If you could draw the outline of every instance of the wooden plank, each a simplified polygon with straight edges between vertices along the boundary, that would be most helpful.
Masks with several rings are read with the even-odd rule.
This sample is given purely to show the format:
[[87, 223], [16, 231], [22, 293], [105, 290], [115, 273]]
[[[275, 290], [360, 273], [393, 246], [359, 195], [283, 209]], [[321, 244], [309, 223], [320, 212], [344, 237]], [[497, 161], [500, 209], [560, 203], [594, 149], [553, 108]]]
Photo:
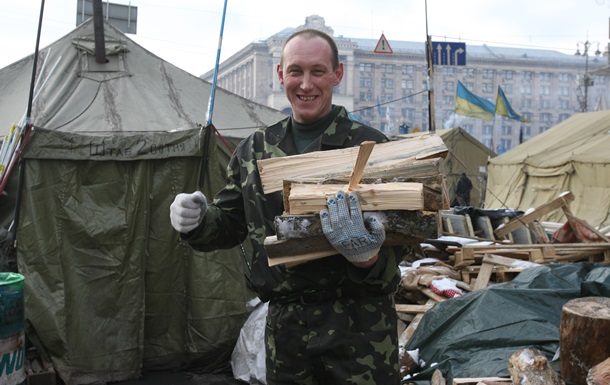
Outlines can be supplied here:
[[[351, 172], [359, 150], [357, 147], [343, 149], [320, 151], [290, 156], [262, 159], [257, 162], [262, 185], [265, 194], [281, 191], [283, 186], [283, 180], [293, 178], [326, 175], [331, 175], [342, 172]], [[382, 161], [411, 160], [441, 157], [445, 157], [448, 151], [442, 139], [437, 134], [425, 134], [416, 137], [376, 144], [370, 156], [367, 165], [373, 165]]]
[[487, 261], [484, 256], [482, 265], [478, 275], [474, 284], [473, 291], [476, 291], [484, 288], [488, 286], [494, 266], [493, 263], [488, 260]]
[[464, 385], [468, 384], [472, 384], [475, 385], [481, 382], [504, 382], [507, 384], [512, 384], [512, 382], [511, 378], [495, 377], [479, 377], [477, 378], [454, 378], [453, 380], [453, 384], [456, 385], [464, 384]]
[[[362, 211], [385, 210], [424, 210], [423, 185], [419, 183], [381, 183], [383, 184], [359, 185], [354, 190], [358, 195], [359, 201]], [[327, 184], [318, 185], [316, 184], [292, 184], [290, 189], [289, 206], [286, 211], [291, 214], [305, 214], [316, 213], [327, 207], [326, 199], [330, 196], [335, 195], [338, 190], [346, 191], [347, 186], [343, 185]]]
[[540, 206], [531, 212], [520, 217], [513, 219], [509, 222], [495, 230], [496, 237], [500, 238], [507, 234], [524, 225], [526, 225], [559, 208], [566, 207], [568, 203], [574, 200], [574, 195], [570, 192], [566, 192], [557, 198], [547, 203]]
[[[414, 318], [407, 327], [401, 335], [399, 339], [399, 343], [402, 348], [407, 345], [412, 336], [419, 325], [425, 313], [418, 313]], [[424, 306], [429, 306], [433, 307], [437, 302], [429, 298]]]
[[423, 305], [407, 304], [396, 304], [396, 311], [402, 313], [408, 313], [413, 314], [424, 313], [431, 309], [434, 305], [434, 304]]

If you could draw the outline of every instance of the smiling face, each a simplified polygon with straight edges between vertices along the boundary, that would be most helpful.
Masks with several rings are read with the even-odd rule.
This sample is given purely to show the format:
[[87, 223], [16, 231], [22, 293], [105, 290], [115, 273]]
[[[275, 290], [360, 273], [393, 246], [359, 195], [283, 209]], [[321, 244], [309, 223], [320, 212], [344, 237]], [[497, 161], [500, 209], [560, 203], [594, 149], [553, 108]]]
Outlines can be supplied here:
[[285, 90], [286, 95], [292, 107], [293, 117], [297, 122], [306, 124], [314, 122], [322, 118], [332, 110], [332, 100], [333, 88], [340, 83], [343, 75], [343, 66], [341, 62], [333, 69], [332, 51], [328, 42], [323, 38], [318, 36], [300, 35], [288, 41], [284, 48], [281, 62], [277, 68], [278, 77]]

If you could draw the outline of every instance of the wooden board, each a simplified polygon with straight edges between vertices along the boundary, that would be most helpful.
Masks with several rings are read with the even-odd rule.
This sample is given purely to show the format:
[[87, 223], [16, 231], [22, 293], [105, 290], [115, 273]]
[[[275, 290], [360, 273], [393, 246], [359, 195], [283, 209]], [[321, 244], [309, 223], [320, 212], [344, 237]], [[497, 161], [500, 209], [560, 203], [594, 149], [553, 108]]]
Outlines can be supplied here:
[[496, 237], [500, 238], [509, 233], [522, 226], [527, 225], [547, 214], [561, 207], [567, 207], [568, 203], [574, 200], [574, 196], [571, 192], [567, 192], [559, 197], [547, 203], [540, 206], [531, 212], [520, 217], [512, 219], [512, 220], [495, 231]]
[[[283, 181], [287, 179], [329, 175], [340, 173], [350, 174], [357, 158], [359, 147], [315, 152], [283, 157], [278, 157], [258, 160], [257, 165], [265, 194], [281, 191], [283, 187]], [[377, 144], [370, 155], [366, 167], [377, 165], [412, 161], [418, 159], [436, 158], [446, 156], [448, 150], [442, 139], [437, 134], [424, 134], [417, 137]]]

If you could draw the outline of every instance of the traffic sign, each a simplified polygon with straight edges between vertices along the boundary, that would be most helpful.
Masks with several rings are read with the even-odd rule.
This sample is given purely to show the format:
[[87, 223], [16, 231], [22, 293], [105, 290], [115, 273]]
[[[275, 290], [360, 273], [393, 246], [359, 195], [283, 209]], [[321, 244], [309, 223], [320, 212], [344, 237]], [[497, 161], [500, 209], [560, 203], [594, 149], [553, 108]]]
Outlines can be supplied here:
[[466, 43], [444, 42], [432, 42], [432, 65], [456, 65], [461, 66], [466, 65]]
[[374, 53], [392, 54], [393, 52], [389, 44], [389, 43], [383, 33], [382, 34], [374, 50]]

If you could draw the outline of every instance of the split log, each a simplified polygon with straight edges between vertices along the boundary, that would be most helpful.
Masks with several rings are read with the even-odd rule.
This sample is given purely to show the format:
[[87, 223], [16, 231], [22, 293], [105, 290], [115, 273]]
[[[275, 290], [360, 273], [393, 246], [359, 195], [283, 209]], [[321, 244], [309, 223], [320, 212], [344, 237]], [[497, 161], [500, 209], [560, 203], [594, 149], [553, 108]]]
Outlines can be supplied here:
[[587, 375], [587, 385], [606, 385], [610, 384], [610, 357], [590, 369]]
[[[421, 243], [427, 239], [439, 237], [439, 224], [437, 212], [423, 211], [389, 210], [381, 212], [364, 212], [363, 215], [365, 219], [373, 215], [383, 224], [386, 231], [386, 240], [390, 245], [409, 244], [417, 244]], [[276, 217], [274, 223], [278, 240], [295, 239], [304, 239], [319, 236], [324, 236], [319, 215], [319, 213], [308, 215], [284, 215]]]
[[[282, 190], [284, 180], [291, 178], [299, 178], [316, 176], [331, 175], [342, 173], [350, 174], [357, 156], [359, 147], [315, 152], [289, 156], [262, 159], [257, 162], [263, 188], [266, 194]], [[366, 167], [379, 165], [380, 163], [405, 162], [421, 159], [445, 157], [448, 150], [442, 139], [437, 134], [424, 134], [416, 137], [400, 140], [377, 144], [372, 151]]]
[[[296, 216], [277, 216], [275, 222], [277, 235], [265, 238], [265, 246], [270, 266], [283, 264], [288, 266], [337, 254], [336, 250], [331, 245], [324, 234], [321, 225], [319, 214], [306, 216], [302, 215]], [[385, 246], [417, 245], [430, 238], [437, 238], [439, 233], [438, 214], [434, 212], [391, 211], [380, 212], [365, 212], [364, 217], [376, 214], [386, 230]]]
[[610, 298], [602, 297], [585, 297], [571, 300], [563, 305], [560, 324], [560, 340], [561, 374], [564, 379], [577, 385], [586, 385], [586, 377], [589, 370], [594, 366], [610, 356], [610, 307]]
[[[395, 164], [379, 166], [373, 166], [364, 170], [364, 175], [360, 183], [362, 185], [367, 185], [387, 183], [421, 183], [423, 187], [424, 210], [435, 211], [449, 209], [449, 204], [447, 194], [446, 182], [443, 170], [443, 158], [430, 159], [413, 161], [397, 166]], [[289, 209], [290, 205], [289, 199], [292, 185], [301, 183], [304, 184], [334, 184], [347, 186], [350, 178], [348, 173], [340, 173], [331, 176], [285, 179], [283, 183], [284, 206]]]
[[556, 372], [552, 370], [545, 355], [536, 349], [531, 348], [527, 348], [516, 351], [509, 359], [508, 368], [513, 384], [528, 385], [566, 385]]
[[[383, 183], [381, 184], [364, 185], [360, 184], [354, 190], [358, 195], [360, 206], [363, 211], [382, 210], [424, 210], [423, 185], [419, 183]], [[285, 208], [291, 214], [306, 214], [315, 213], [327, 207], [327, 198], [336, 194], [338, 190], [347, 191], [347, 185], [325, 184], [293, 184], [290, 189], [289, 202], [289, 206]]]

